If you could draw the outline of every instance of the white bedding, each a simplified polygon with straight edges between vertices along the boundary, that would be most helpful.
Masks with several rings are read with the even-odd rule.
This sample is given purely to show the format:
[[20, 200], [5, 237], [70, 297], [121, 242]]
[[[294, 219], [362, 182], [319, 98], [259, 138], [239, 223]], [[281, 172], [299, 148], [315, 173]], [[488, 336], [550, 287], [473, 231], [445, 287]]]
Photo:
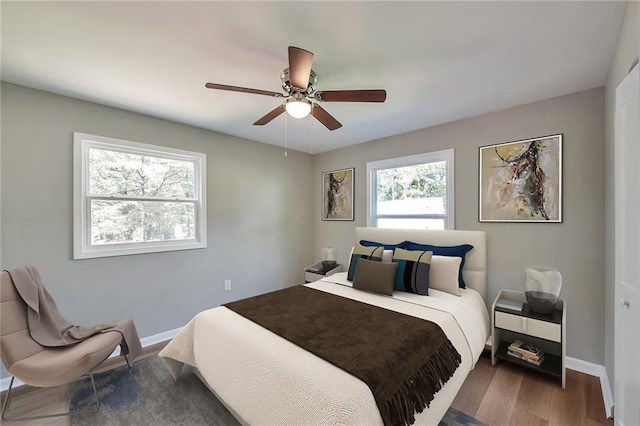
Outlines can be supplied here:
[[[184, 363], [196, 367], [206, 382], [243, 423], [254, 425], [382, 425], [382, 420], [371, 392], [364, 382], [224, 307], [218, 307], [198, 314], [184, 328], [159, 354], [175, 376]], [[437, 425], [450, 405], [469, 372], [477, 361], [489, 333], [489, 317], [483, 300], [475, 290], [463, 290], [460, 297], [430, 289], [430, 296], [421, 296], [395, 291], [393, 298], [352, 289], [343, 272], [306, 286], [433, 321], [440, 326], [461, 355], [462, 363], [440, 392], [436, 394], [428, 409], [416, 416], [416, 425]]]

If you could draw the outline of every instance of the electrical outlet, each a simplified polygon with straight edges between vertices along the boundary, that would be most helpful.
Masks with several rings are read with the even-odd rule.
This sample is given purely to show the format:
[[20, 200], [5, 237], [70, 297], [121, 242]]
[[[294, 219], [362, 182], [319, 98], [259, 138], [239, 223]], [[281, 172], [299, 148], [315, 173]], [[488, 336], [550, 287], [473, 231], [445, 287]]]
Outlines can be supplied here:
[[227, 291], [231, 290], [231, 280], [225, 280], [224, 283], [224, 290]]

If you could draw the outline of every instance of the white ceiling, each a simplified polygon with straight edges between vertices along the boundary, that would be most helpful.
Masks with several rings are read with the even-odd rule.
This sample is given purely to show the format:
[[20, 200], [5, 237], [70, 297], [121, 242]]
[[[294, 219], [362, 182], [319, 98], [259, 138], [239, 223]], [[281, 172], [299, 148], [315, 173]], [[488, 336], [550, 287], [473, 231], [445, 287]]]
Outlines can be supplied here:
[[386, 88], [386, 103], [322, 103], [323, 107], [344, 125], [332, 133], [311, 117], [288, 120], [288, 147], [308, 152], [321, 152], [603, 85], [612, 59], [626, 2], [193, 2], [2, 2], [2, 80], [276, 145], [284, 146], [285, 113], [264, 127], [251, 124], [282, 101], [264, 96], [204, 89], [206, 81], [280, 92], [280, 73], [287, 65], [287, 45], [299, 46], [315, 53], [313, 68], [319, 76], [317, 90]]

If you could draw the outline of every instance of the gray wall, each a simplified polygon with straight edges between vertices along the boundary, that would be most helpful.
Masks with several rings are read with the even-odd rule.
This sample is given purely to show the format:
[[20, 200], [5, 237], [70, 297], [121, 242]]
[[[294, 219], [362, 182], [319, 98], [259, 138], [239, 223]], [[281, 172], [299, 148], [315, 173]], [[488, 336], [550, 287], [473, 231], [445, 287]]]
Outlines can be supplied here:
[[606, 306], [605, 321], [605, 366], [609, 380], [612, 386], [614, 378], [614, 322], [615, 303], [614, 292], [615, 286], [614, 277], [615, 269], [614, 258], [615, 240], [614, 177], [615, 173], [614, 152], [615, 89], [628, 73], [634, 61], [638, 59], [640, 52], [640, 2], [628, 2], [624, 19], [618, 39], [616, 51], [607, 78], [605, 89], [605, 168], [606, 172], [605, 181], [605, 195], [606, 217], [605, 226], [606, 238], [604, 251], [606, 260], [605, 291], [605, 302]]
[[[483, 230], [487, 232], [488, 256], [488, 304], [492, 301], [501, 288], [522, 289], [521, 274], [525, 265], [548, 265], [558, 267], [563, 275], [562, 297], [566, 299], [568, 308], [567, 352], [569, 356], [600, 364], [604, 361], [604, 256], [604, 89], [599, 88], [518, 107], [317, 155], [315, 166], [315, 205], [316, 258], [324, 246], [335, 246], [338, 261], [346, 262], [350, 249], [354, 242], [354, 226], [366, 226], [366, 162], [450, 148], [455, 148], [455, 221], [457, 229]], [[478, 223], [478, 147], [486, 145], [546, 135], [564, 133], [563, 224]], [[320, 218], [320, 172], [355, 166], [355, 222], [323, 222]]]
[[[295, 151], [285, 157], [281, 148], [6, 83], [2, 83], [2, 268], [28, 263], [38, 266], [44, 281], [62, 313], [73, 323], [90, 325], [132, 315], [142, 338], [180, 327], [200, 311], [230, 301], [301, 283], [303, 267], [313, 262], [314, 248], [312, 221], [313, 156]], [[72, 135], [75, 131], [207, 153], [208, 247], [204, 249], [72, 261]], [[232, 291], [223, 292], [223, 279], [232, 279]]]

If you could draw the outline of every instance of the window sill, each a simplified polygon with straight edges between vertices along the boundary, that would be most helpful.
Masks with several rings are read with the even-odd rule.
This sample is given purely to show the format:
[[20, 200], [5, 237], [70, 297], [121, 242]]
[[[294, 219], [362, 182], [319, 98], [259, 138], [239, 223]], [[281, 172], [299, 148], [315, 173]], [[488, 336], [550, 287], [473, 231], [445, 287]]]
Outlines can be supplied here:
[[74, 260], [95, 258], [132, 255], [172, 251], [176, 251], [198, 249], [202, 249], [207, 247], [206, 242], [196, 242], [191, 241], [187, 242], [174, 242], [123, 244], [99, 246], [85, 247], [82, 250], [74, 251]]

